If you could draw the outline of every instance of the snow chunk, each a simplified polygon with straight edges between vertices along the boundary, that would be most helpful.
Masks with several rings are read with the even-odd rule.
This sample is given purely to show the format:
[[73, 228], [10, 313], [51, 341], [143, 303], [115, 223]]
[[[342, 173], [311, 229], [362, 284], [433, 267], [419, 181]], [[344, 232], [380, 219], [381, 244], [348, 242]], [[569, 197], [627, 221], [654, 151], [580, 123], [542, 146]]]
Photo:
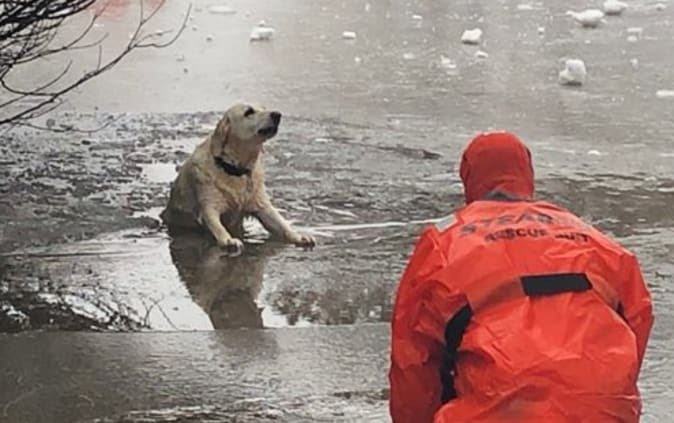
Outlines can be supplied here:
[[595, 28], [599, 26], [599, 24], [603, 22], [604, 14], [601, 10], [595, 9], [589, 9], [581, 12], [567, 11], [566, 14], [571, 17], [582, 26], [586, 28]]
[[628, 5], [622, 1], [614, 0], [607, 0], [603, 3], [603, 7], [605, 14], [610, 15], [620, 15], [627, 9]]
[[212, 14], [216, 14], [231, 15], [236, 13], [236, 10], [233, 9], [225, 5], [214, 5], [208, 8], [208, 12]]
[[633, 35], [639, 37], [641, 37], [643, 33], [643, 28], [639, 27], [631, 27], [627, 28], [627, 34], [629, 35]]
[[260, 21], [257, 26], [252, 29], [250, 36], [250, 41], [263, 41], [270, 40], [275, 33], [275, 29], [271, 27], [267, 26], [265, 21]]
[[630, 42], [637, 42], [642, 36], [643, 32], [643, 28], [639, 27], [631, 27], [627, 28], [627, 35], [628, 33], [627, 41]]
[[461, 42], [465, 44], [480, 44], [483, 33], [481, 29], [475, 28], [476, 29], [468, 30], [464, 31], [461, 37]]
[[659, 98], [663, 99], [666, 98], [674, 98], [674, 90], [658, 90], [656, 93], [656, 97]]
[[457, 67], [456, 63], [449, 58], [442, 55], [440, 57], [440, 65], [442, 68], [449, 69], [456, 69]]
[[529, 11], [534, 10], [534, 7], [532, 5], [528, 4], [520, 4], [518, 5], [517, 6], [517, 10], [522, 11]]
[[565, 62], [565, 67], [559, 74], [559, 83], [563, 85], [573, 85], [578, 86], [584, 84], [586, 77], [587, 73], [586, 69], [585, 64], [582, 60], [578, 59], [567, 59]]
[[415, 14], [413, 16], [412, 14], [412, 19], [415, 20], [423, 20], [423, 17], [421, 15]]
[[342, 34], [342, 38], [346, 40], [355, 40], [357, 36], [355, 32], [351, 31], [344, 31]]
[[481, 50], [479, 50], [475, 53], [475, 57], [479, 59], [484, 59], [488, 58], [489, 54]]
[[541, 26], [540, 26], [537, 28], [538, 34], [542, 35], [545, 34], [545, 27]]

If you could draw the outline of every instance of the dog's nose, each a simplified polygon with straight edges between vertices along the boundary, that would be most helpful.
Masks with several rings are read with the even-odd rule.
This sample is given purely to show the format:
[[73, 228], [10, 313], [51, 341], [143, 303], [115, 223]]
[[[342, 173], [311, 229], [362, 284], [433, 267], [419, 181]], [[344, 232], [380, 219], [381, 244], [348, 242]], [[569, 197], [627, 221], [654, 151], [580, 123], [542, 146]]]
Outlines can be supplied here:
[[270, 116], [275, 125], [278, 125], [280, 122], [282, 115], [280, 112], [274, 111], [270, 113]]

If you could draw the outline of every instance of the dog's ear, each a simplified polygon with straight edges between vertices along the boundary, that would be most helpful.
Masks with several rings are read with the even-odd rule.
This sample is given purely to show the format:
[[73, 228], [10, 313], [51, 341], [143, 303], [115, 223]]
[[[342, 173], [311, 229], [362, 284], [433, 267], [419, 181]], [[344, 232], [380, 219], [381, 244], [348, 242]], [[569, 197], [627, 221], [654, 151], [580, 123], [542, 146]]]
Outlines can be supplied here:
[[213, 133], [211, 143], [211, 151], [214, 156], [218, 156], [226, 144], [229, 136], [230, 128], [230, 120], [228, 116], [224, 116], [218, 123]]

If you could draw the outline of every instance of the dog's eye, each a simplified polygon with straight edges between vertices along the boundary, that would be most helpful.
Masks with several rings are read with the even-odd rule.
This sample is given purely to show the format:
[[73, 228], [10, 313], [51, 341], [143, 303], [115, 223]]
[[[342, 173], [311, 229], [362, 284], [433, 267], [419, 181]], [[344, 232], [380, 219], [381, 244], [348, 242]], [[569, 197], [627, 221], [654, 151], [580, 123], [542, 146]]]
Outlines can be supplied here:
[[255, 112], [255, 111], [252, 107], [248, 107], [244, 112], [244, 117], [248, 117], [254, 114]]

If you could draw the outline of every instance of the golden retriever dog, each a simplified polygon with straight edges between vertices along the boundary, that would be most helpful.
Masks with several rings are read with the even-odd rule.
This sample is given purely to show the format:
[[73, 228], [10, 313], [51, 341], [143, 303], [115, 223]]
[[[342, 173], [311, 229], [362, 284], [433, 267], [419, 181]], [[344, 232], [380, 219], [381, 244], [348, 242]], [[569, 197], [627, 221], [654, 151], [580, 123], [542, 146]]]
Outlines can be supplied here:
[[171, 190], [168, 205], [160, 216], [170, 230], [203, 228], [212, 234], [219, 246], [237, 254], [243, 250], [243, 219], [248, 216], [256, 217], [272, 236], [301, 247], [310, 248], [316, 244], [313, 237], [296, 232], [274, 207], [265, 189], [262, 156], [264, 143], [277, 134], [282, 114], [276, 111], [266, 111], [249, 105], [237, 104], [227, 110], [211, 135], [198, 146], [181, 168]]

